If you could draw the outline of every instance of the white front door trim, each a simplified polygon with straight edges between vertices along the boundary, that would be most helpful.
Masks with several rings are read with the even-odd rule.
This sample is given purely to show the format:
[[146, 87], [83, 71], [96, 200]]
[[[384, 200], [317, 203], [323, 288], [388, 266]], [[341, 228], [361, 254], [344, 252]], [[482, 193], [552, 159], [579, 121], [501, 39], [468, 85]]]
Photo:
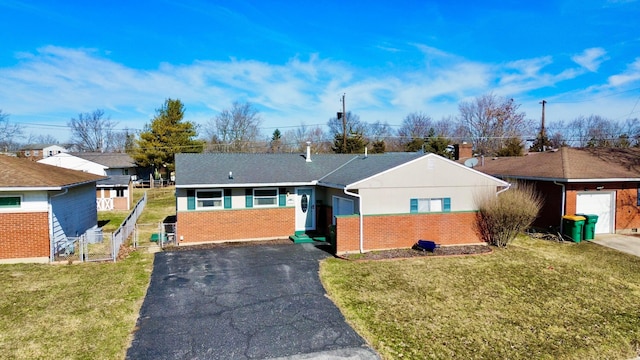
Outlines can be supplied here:
[[316, 230], [315, 201], [315, 189], [311, 187], [300, 187], [296, 188], [295, 205], [295, 230], [299, 231]]

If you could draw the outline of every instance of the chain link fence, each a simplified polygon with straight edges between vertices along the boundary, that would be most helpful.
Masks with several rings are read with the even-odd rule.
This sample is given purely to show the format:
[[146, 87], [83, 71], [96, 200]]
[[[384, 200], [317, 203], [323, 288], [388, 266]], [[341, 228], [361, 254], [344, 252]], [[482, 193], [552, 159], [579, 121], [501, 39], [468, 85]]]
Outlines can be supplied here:
[[137, 202], [134, 208], [116, 231], [112, 232], [103, 232], [101, 228], [90, 229], [83, 235], [76, 237], [68, 237], [66, 242], [57, 244], [54, 250], [54, 261], [78, 261], [82, 262], [99, 261], [116, 261], [121, 247], [125, 242], [136, 230], [136, 223], [146, 205], [147, 197], [146, 192], [143, 197]]

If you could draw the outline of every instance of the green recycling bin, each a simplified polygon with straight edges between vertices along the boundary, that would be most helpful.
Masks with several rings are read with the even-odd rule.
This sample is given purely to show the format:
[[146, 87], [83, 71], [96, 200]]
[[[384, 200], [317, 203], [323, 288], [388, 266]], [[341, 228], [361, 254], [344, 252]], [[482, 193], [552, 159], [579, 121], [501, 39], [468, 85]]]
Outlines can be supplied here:
[[585, 221], [585, 217], [572, 215], [566, 215], [562, 217], [563, 231], [563, 235], [567, 236], [577, 243], [582, 240], [582, 234], [583, 228]]
[[598, 215], [594, 214], [575, 214], [576, 216], [580, 216], [585, 218], [586, 219], [584, 224], [583, 231], [583, 239], [586, 240], [594, 240], [595, 238], [595, 227], [598, 219]]

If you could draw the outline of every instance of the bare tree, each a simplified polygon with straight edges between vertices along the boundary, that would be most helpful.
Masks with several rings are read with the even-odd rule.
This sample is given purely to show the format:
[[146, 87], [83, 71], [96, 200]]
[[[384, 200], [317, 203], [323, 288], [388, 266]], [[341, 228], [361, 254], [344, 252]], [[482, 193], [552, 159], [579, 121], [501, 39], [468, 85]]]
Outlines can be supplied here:
[[305, 151], [307, 142], [311, 142], [311, 150], [315, 153], [326, 153], [330, 151], [331, 147], [331, 143], [326, 140], [324, 131], [318, 126], [311, 128], [302, 123], [298, 128], [287, 131], [284, 136], [285, 138], [285, 143], [287, 144], [290, 151], [299, 152]]
[[26, 142], [28, 144], [40, 144], [55, 145], [59, 144], [59, 140], [53, 136], [49, 134], [45, 135], [38, 135], [30, 134], [27, 139]]
[[426, 139], [433, 130], [433, 121], [431, 117], [421, 112], [415, 112], [409, 114], [405, 117], [401, 126], [398, 130], [399, 143], [403, 146], [405, 151], [414, 152], [422, 149]]
[[80, 113], [77, 118], [72, 118], [67, 125], [71, 128], [72, 136], [70, 141], [79, 151], [98, 152], [102, 152], [111, 150], [111, 144], [113, 136], [113, 131], [117, 123], [112, 121], [109, 116], [105, 117], [104, 110], [98, 109], [91, 113]]
[[10, 123], [9, 118], [9, 114], [5, 113], [0, 109], [0, 151], [8, 151], [13, 149], [18, 145], [17, 139], [22, 137], [23, 131], [22, 127], [17, 124]]
[[225, 109], [213, 119], [208, 124], [206, 131], [211, 142], [227, 145], [230, 151], [243, 152], [247, 152], [252, 150], [252, 144], [256, 142], [260, 135], [259, 127], [262, 121], [258, 111], [252, 104], [247, 102], [241, 103], [236, 101], [232, 105], [231, 109]]
[[574, 146], [583, 147], [626, 147], [630, 146], [628, 130], [633, 130], [633, 126], [631, 123], [631, 128], [627, 128], [619, 123], [602, 117], [598, 115], [592, 115], [588, 117], [580, 116], [568, 123], [567, 130], [567, 136]]
[[404, 119], [401, 126], [398, 131], [398, 136], [402, 138], [407, 142], [413, 139], [419, 138], [424, 139], [428, 135], [430, 131], [433, 127], [433, 121], [431, 117], [421, 112], [415, 112], [407, 115]]
[[126, 128], [121, 131], [113, 131], [109, 139], [109, 147], [110, 151], [121, 153], [126, 152], [132, 149], [136, 139], [136, 133]]
[[520, 105], [515, 103], [513, 99], [497, 97], [493, 94], [488, 94], [477, 97], [472, 101], [459, 103], [460, 122], [464, 125], [468, 135], [475, 147], [476, 152], [485, 155], [492, 155], [496, 153], [504, 146], [507, 139], [519, 138], [531, 128], [531, 122], [525, 118], [525, 113], [518, 111]]

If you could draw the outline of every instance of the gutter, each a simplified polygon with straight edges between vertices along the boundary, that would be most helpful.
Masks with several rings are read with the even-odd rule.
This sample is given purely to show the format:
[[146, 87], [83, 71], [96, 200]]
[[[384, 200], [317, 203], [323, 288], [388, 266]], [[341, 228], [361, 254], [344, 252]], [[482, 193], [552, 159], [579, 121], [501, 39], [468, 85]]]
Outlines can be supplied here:
[[65, 191], [51, 196], [49, 196], [48, 201], [48, 215], [49, 225], [50, 247], [50, 262], [54, 261], [54, 245], [53, 222], [53, 212], [52, 208], [51, 199], [55, 197], [62, 196], [68, 193], [69, 189], [68, 187], [61, 189]]
[[349, 195], [358, 198], [359, 220], [359, 250], [361, 254], [364, 253], [363, 244], [363, 216], [362, 205], [361, 196], [357, 193], [355, 193], [349, 192], [347, 188], [345, 187], [343, 191], [347, 195]]
[[[561, 218], [562, 220], [562, 216], [565, 212], [566, 192], [566, 187], [564, 184], [553, 181], [554, 184], [562, 187], [562, 197], [561, 214]], [[560, 233], [563, 234], [563, 222], [561, 219], [560, 226]]]

